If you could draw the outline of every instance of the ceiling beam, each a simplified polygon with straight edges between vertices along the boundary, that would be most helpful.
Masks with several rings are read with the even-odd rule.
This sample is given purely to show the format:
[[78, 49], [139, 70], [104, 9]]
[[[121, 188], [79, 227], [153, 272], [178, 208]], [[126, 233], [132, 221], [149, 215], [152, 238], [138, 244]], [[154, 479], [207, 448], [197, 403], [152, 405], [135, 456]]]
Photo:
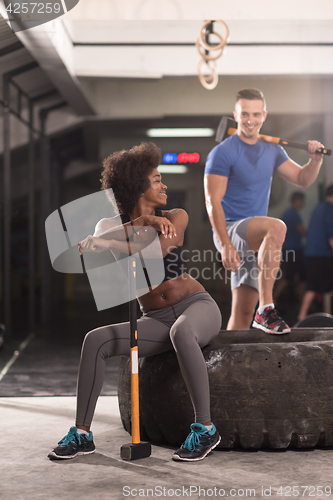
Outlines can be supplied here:
[[[70, 70], [59, 53], [56, 47], [56, 40], [52, 40], [52, 23], [50, 22], [43, 25], [15, 33], [18, 39], [28, 51], [52, 83], [76, 114], [80, 116], [85, 116], [94, 115], [95, 111], [83, 93], [79, 83], [76, 77]], [[3, 4], [0, 3], [0, 12], [4, 17], [7, 13], [3, 11]], [[72, 45], [69, 39], [66, 42]], [[64, 46], [64, 40], [60, 41]], [[66, 36], [65, 31], [61, 34]]]
[[19, 41], [18, 41], [0, 49], [0, 57], [2, 57], [15, 51], [19, 50], [25, 46]]

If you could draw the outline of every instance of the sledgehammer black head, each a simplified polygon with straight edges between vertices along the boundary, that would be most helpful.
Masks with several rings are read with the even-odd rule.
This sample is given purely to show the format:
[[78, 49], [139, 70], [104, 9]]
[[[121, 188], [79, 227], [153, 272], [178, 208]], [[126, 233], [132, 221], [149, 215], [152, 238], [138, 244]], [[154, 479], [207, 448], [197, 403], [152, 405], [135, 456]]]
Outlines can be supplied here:
[[224, 116], [221, 120], [218, 127], [215, 140], [217, 141], [215, 142], [221, 142], [234, 133], [237, 128], [237, 122], [232, 119], [228, 117]]
[[138, 443], [130, 443], [122, 446], [120, 454], [122, 459], [125, 460], [133, 460], [145, 458], [149, 457], [151, 454], [151, 444], [147, 442], [142, 442]]

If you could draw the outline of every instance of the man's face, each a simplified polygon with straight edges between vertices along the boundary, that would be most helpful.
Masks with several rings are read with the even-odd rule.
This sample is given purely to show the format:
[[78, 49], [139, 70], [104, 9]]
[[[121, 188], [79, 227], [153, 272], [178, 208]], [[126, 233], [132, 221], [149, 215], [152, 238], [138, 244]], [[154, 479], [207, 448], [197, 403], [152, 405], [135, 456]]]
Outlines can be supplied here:
[[259, 132], [266, 118], [267, 113], [264, 109], [264, 103], [260, 100], [253, 100], [241, 99], [235, 104], [234, 119], [238, 124], [237, 133], [242, 140], [248, 143], [256, 143]]

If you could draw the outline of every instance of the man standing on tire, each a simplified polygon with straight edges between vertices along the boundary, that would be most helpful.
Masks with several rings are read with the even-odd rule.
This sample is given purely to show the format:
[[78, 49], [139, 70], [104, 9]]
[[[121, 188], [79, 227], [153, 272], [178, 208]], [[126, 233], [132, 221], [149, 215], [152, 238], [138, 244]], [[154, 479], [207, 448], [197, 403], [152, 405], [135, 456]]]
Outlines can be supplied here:
[[280, 220], [266, 216], [268, 207], [273, 171], [298, 187], [309, 187], [316, 179], [322, 163], [322, 155], [314, 152], [323, 145], [317, 141], [308, 141], [309, 161], [306, 165], [301, 166], [291, 160], [281, 146], [262, 142], [257, 138], [267, 115], [265, 99], [261, 91], [254, 89], [243, 89], [237, 93], [234, 115], [237, 125], [237, 132], [215, 147], [208, 155], [205, 170], [205, 191], [207, 211], [213, 228], [215, 246], [221, 253], [223, 266], [231, 271], [232, 307], [227, 330], [246, 329], [250, 327], [256, 305], [259, 298], [259, 305], [252, 325], [270, 334], [282, 334], [290, 332], [289, 326], [285, 323], [276, 310], [273, 302], [272, 291], [280, 263], [281, 250], [286, 232], [286, 225]]

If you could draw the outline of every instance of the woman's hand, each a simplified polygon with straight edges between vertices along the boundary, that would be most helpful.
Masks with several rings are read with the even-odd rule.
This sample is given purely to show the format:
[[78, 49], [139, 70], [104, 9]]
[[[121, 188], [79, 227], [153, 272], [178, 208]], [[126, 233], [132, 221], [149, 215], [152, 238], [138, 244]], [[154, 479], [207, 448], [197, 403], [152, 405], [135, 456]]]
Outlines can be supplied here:
[[80, 255], [82, 255], [82, 252], [95, 252], [100, 253], [102, 252], [110, 249], [110, 241], [100, 238], [98, 238], [90, 235], [88, 236], [78, 244]]
[[161, 232], [164, 236], [166, 238], [172, 238], [177, 236], [176, 231], [176, 229], [174, 225], [170, 220], [165, 217], [159, 217], [151, 215], [145, 215], [144, 218], [144, 225], [147, 225], [152, 227], [156, 230]]

